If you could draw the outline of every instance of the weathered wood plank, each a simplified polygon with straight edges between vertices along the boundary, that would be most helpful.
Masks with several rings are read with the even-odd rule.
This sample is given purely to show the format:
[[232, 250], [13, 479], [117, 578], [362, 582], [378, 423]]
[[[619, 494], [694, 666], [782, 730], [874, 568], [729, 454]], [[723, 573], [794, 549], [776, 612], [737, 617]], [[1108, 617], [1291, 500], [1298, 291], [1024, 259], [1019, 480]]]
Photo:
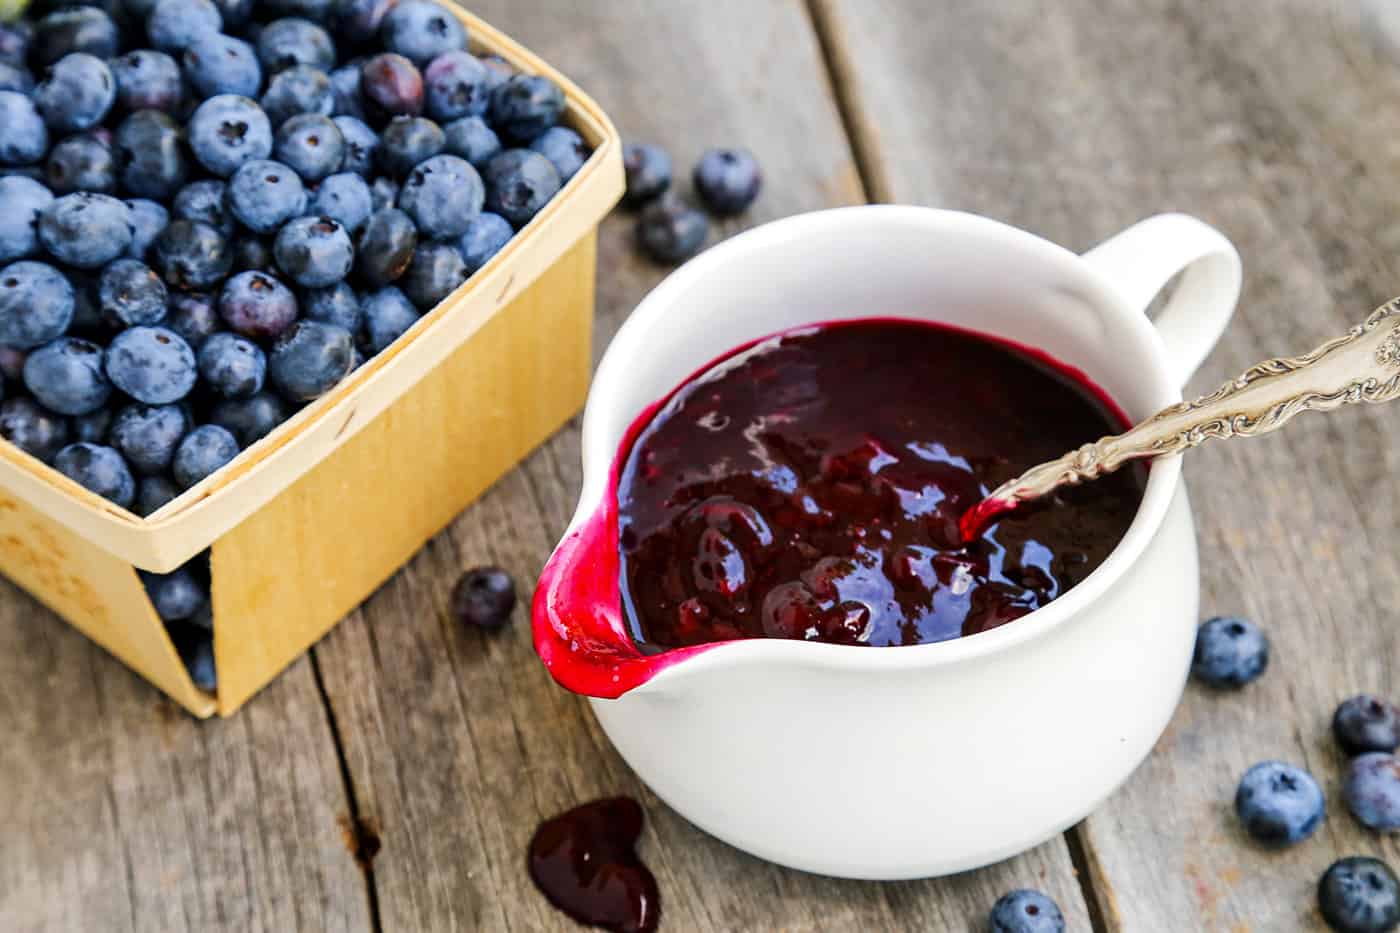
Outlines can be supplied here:
[[[571, 426], [490, 492], [315, 650], [338, 721], [362, 814], [377, 826], [384, 847], [373, 864], [384, 929], [571, 929], [533, 890], [524, 870], [524, 848], [538, 821], [585, 799], [613, 793], [639, 794], [650, 814], [643, 851], [659, 878], [668, 928], [679, 930], [979, 929], [992, 900], [1007, 888], [1030, 883], [1053, 890], [1078, 930], [1088, 922], [1062, 839], [997, 869], [936, 882], [882, 885], [833, 881], [769, 866], [705, 836], [644, 791], [608, 744], [583, 703], [552, 684], [531, 650], [523, 605], [512, 630], [493, 637], [460, 631], [443, 617], [451, 586], [462, 569], [489, 560], [511, 569], [526, 593], [571, 513], [580, 482], [577, 426]], [[794, 0], [559, 5], [546, 0], [486, 0], [474, 9], [560, 67], [597, 97], [629, 138], [659, 141], [671, 149], [682, 178], [706, 145], [741, 144], [756, 149], [769, 185], [753, 214], [720, 231], [809, 209], [861, 200], [862, 193], [805, 8]], [[599, 347], [664, 271], [644, 264], [633, 255], [631, 218], [618, 214], [605, 223], [600, 244]]]
[[0, 835], [0, 929], [20, 931], [104, 930], [119, 933], [174, 930], [370, 930], [367, 886], [347, 847], [343, 826], [349, 808], [326, 715], [308, 660], [299, 661], [236, 720], [194, 720], [110, 656], [7, 582], [0, 581], [0, 785], [5, 795], [5, 829]]
[[[817, 0], [845, 85], [858, 143], [878, 197], [989, 213], [1081, 250], [1146, 214], [1171, 208], [1196, 213], [1233, 237], [1245, 259], [1246, 286], [1240, 315], [1192, 388], [1203, 391], [1264, 356], [1302, 351], [1341, 331], [1400, 290], [1394, 136], [1384, 118], [1400, 100], [1400, 22], [1384, 3], [1247, 2], [1226, 5], [1133, 0], [940, 5], [936, 12], [891, 0]], [[1359, 830], [1339, 801], [1340, 760], [1326, 731], [1336, 702], [1360, 689], [1400, 694], [1400, 658], [1391, 610], [1400, 596], [1400, 566], [1388, 541], [1400, 522], [1395, 476], [1399, 431], [1394, 410], [1375, 409], [1302, 419], [1279, 436], [1203, 447], [1186, 464], [1200, 529], [1205, 612], [1243, 612], [1268, 625], [1276, 649], [1266, 678], [1236, 696], [1191, 689], [1159, 748], [1127, 786], [1078, 830], [1110, 928], [1135, 931], [1323, 929], [1313, 905], [1316, 879], [1331, 859], [1351, 853], [1378, 854], [1400, 867], [1400, 847]], [[1329, 820], [1315, 838], [1284, 853], [1265, 852], [1242, 837], [1230, 806], [1238, 776], [1265, 757], [1292, 760], [1312, 768], [1330, 794]]]

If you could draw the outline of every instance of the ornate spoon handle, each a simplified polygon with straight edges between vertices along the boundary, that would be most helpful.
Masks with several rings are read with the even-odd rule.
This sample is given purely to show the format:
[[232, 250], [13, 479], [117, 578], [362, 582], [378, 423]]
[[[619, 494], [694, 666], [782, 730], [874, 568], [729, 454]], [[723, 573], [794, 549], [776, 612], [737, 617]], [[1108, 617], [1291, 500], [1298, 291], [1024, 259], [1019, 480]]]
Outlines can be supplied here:
[[990, 520], [1028, 500], [1042, 497], [1059, 487], [1093, 480], [1131, 460], [1178, 454], [1211, 438], [1249, 437], [1274, 431], [1302, 411], [1328, 411], [1356, 402], [1385, 402], [1400, 396], [1400, 301], [1397, 297], [1371, 314], [1363, 323], [1303, 356], [1262, 361], [1208, 395], [1168, 407], [1121, 434], [1107, 437], [1081, 447], [1056, 460], [1040, 464], [998, 487], [962, 519], [964, 539], [976, 537]]

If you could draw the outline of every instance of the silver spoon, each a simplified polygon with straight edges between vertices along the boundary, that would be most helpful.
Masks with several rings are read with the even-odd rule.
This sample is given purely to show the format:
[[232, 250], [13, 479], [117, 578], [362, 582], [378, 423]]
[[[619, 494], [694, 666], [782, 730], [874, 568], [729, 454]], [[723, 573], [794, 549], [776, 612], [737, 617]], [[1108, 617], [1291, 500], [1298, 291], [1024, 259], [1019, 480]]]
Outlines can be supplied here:
[[1396, 298], [1376, 310], [1363, 323], [1303, 356], [1262, 361], [1207, 396], [1169, 406], [1124, 432], [1085, 445], [1057, 459], [1033, 467], [999, 487], [960, 518], [960, 528], [964, 541], [976, 540], [991, 522], [1026, 502], [1042, 497], [1060, 487], [1093, 480], [1129, 461], [1178, 454], [1212, 438], [1249, 437], [1274, 431], [1302, 411], [1329, 411], [1353, 402], [1385, 402], [1400, 396], [1400, 298]]

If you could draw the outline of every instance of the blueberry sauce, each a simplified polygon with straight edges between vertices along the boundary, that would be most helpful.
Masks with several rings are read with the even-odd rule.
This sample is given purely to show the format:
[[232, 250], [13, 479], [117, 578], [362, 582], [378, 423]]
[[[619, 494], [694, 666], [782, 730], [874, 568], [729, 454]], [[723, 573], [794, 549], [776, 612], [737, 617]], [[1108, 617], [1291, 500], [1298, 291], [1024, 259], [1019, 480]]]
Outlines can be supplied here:
[[1030, 350], [959, 330], [917, 322], [878, 320], [831, 324], [781, 334], [733, 353], [683, 385], [635, 436], [617, 481], [617, 521], [623, 618], [642, 653], [751, 637], [770, 637], [877, 646], [929, 643], [982, 632], [1018, 619], [1069, 590], [1102, 563], [1126, 531], [1141, 500], [1147, 471], [1132, 465], [1089, 486], [1060, 492], [1009, 514], [967, 543], [958, 520], [992, 489], [1031, 466], [1127, 426], [1121, 413], [1080, 375]]
[[635, 800], [621, 796], [587, 803], [541, 824], [530, 842], [527, 865], [533, 882], [553, 905], [581, 923], [621, 933], [647, 933], [656, 929], [660, 916], [660, 903], [656, 879], [636, 855], [635, 846], [643, 825], [643, 810]]

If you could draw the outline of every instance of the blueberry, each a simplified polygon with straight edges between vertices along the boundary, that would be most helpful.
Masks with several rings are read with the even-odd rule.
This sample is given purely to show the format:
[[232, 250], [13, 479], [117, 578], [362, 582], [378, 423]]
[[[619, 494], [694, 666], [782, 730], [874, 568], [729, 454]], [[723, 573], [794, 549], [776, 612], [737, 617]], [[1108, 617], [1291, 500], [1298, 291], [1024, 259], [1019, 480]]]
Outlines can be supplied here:
[[353, 334], [359, 332], [362, 322], [362, 312], [359, 298], [348, 284], [340, 282], [328, 287], [308, 290], [302, 295], [301, 306], [304, 317], [342, 327]]
[[213, 0], [220, 11], [224, 26], [226, 31], [235, 31], [248, 25], [252, 17], [257, 0]]
[[443, 127], [445, 136], [445, 151], [466, 160], [478, 169], [484, 168], [485, 164], [502, 150], [502, 145], [496, 134], [482, 118], [473, 116], [456, 120]]
[[458, 50], [445, 53], [433, 59], [423, 71], [424, 97], [427, 114], [438, 122], [447, 122], [470, 116], [481, 116], [486, 113], [490, 102], [491, 84], [491, 73], [477, 58], [465, 51]]
[[1296, 843], [1312, 835], [1323, 819], [1326, 805], [1322, 791], [1312, 776], [1301, 768], [1278, 761], [1265, 761], [1251, 767], [1240, 780], [1235, 799], [1235, 809], [1246, 830], [1259, 842], [1274, 846], [1284, 846]]
[[565, 103], [563, 94], [559, 87], [547, 77], [532, 75], [515, 75], [497, 87], [492, 93], [490, 108], [491, 118], [501, 136], [512, 142], [526, 144], [557, 123], [564, 109]]
[[365, 117], [361, 87], [363, 62], [358, 59], [330, 71], [329, 78], [335, 97], [333, 112], [335, 116], [349, 116], [360, 120]]
[[421, 117], [397, 117], [382, 131], [378, 155], [380, 164], [385, 173], [397, 179], [403, 179], [420, 163], [442, 152], [445, 147], [445, 135], [436, 123]]
[[169, 224], [170, 218], [167, 209], [156, 202], [146, 199], [133, 199], [127, 201], [132, 230], [132, 239], [125, 256], [144, 261], [159, 236]]
[[366, 343], [371, 354], [379, 354], [414, 325], [420, 316], [413, 304], [399, 288], [390, 286], [370, 295], [363, 304], [364, 324]]
[[180, 492], [172, 481], [163, 476], [146, 476], [137, 480], [136, 498], [131, 508], [136, 515], [143, 518], [148, 517], [177, 498]]
[[152, 262], [169, 286], [182, 291], [198, 291], [211, 288], [228, 275], [232, 268], [233, 258], [227, 240], [208, 224], [190, 220], [173, 220], [159, 236], [153, 248]]
[[101, 444], [106, 442], [112, 419], [112, 411], [105, 407], [83, 415], [76, 416], [71, 419], [72, 436], [75, 441]]
[[234, 271], [258, 271], [276, 274], [277, 271], [271, 241], [265, 238], [249, 235], [235, 240], [234, 247]]
[[339, 170], [344, 161], [345, 149], [344, 139], [338, 127], [329, 117], [316, 114], [301, 114], [286, 121], [277, 131], [274, 152], [275, 158], [295, 170], [305, 182], [313, 184]]
[[27, 359], [27, 352], [18, 348], [0, 344], [0, 382], [7, 380], [14, 382], [21, 382], [24, 363]]
[[63, 448], [55, 457], [53, 465], [61, 473], [93, 492], [124, 508], [132, 504], [135, 496], [135, 480], [120, 454], [112, 448], [89, 443], [79, 442]]
[[223, 24], [219, 8], [209, 0], [158, 0], [147, 21], [147, 33], [152, 45], [157, 49], [169, 53], [181, 52], [204, 34], [221, 32]]
[[530, 148], [548, 158], [558, 172], [562, 182], [566, 182], [578, 172], [591, 154], [590, 148], [580, 135], [572, 129], [556, 126], [545, 131], [530, 144]]
[[468, 273], [460, 252], [453, 244], [435, 242], [418, 245], [409, 268], [399, 283], [399, 287], [418, 308], [426, 312], [440, 303], [466, 280]]
[[23, 350], [30, 350], [50, 342], [67, 332], [72, 322], [75, 306], [75, 292], [69, 281], [57, 270], [47, 264], [25, 260], [0, 268], [0, 344]]
[[257, 53], [263, 67], [270, 75], [298, 66], [308, 66], [327, 73], [335, 66], [335, 47], [328, 33], [318, 25], [303, 18], [289, 17], [269, 23], [258, 37]]
[[376, 177], [371, 183], [370, 187], [372, 202], [372, 212], [383, 210], [395, 207], [400, 191], [400, 187], [396, 181], [384, 176]]
[[358, 44], [366, 43], [375, 38], [385, 16], [399, 0], [341, 0], [338, 6], [337, 13], [336, 31], [343, 41]]
[[99, 280], [98, 293], [101, 315], [115, 328], [158, 323], [166, 317], [168, 296], [165, 284], [152, 269], [140, 261], [126, 258], [114, 261], [104, 269]]
[[990, 929], [995, 933], [1063, 933], [1066, 927], [1062, 913], [1055, 901], [1041, 892], [1028, 889], [1018, 889], [1005, 894], [994, 904], [990, 916]]
[[110, 148], [94, 136], [86, 134], [68, 136], [52, 148], [45, 166], [45, 179], [53, 192], [61, 195], [81, 191], [111, 194], [116, 190], [117, 184], [115, 162]]
[[493, 213], [483, 212], [473, 219], [467, 230], [459, 240], [458, 246], [464, 261], [468, 275], [473, 274], [485, 264], [510, 241], [514, 234], [513, 229], [505, 219]]
[[1338, 933], [1388, 933], [1400, 927], [1400, 880], [1386, 863], [1372, 857], [1354, 856], [1335, 861], [1320, 879], [1318, 887], [1318, 902], [1320, 910], [1329, 927]]
[[169, 404], [185, 398], [194, 386], [197, 374], [194, 352], [182, 338], [171, 330], [156, 326], [139, 326], [130, 328], [114, 337], [106, 350], [105, 369], [112, 384], [136, 400], [151, 405]]
[[308, 210], [312, 215], [328, 217], [336, 221], [352, 234], [357, 234], [363, 227], [373, 210], [373, 199], [369, 186], [361, 175], [349, 172], [329, 176], [322, 182], [312, 198]]
[[219, 333], [208, 338], [197, 353], [199, 372], [205, 383], [224, 398], [247, 398], [261, 391], [266, 377], [267, 362], [264, 353], [257, 345], [243, 337], [227, 333]]
[[179, 125], [168, 115], [158, 110], [144, 110], [132, 114], [121, 123], [113, 137], [120, 182], [131, 196], [167, 201], [185, 184], [189, 171]]
[[485, 209], [503, 217], [518, 228], [529, 222], [553, 197], [561, 185], [559, 175], [553, 164], [540, 154], [528, 149], [512, 149], [504, 152], [491, 159], [483, 173], [486, 188]]
[[500, 629], [510, 622], [512, 613], [517, 601], [515, 582], [509, 573], [499, 567], [485, 566], [475, 568], [464, 573], [455, 584], [451, 598], [451, 613], [454, 619], [461, 624], [488, 630]]
[[[0, 61], [20, 67], [26, 62], [34, 31], [28, 22], [22, 20], [8, 23], [0, 23]], [[387, 5], [394, 0], [380, 0]]]
[[216, 425], [205, 424], [187, 434], [177, 449], [172, 466], [174, 479], [181, 489], [188, 490], [216, 472], [235, 458], [239, 452], [239, 446], [233, 435], [225, 429]]
[[46, 463], [51, 462], [62, 447], [68, 443], [69, 427], [66, 419], [47, 411], [31, 399], [21, 397], [0, 401], [0, 436], [28, 454]]
[[422, 235], [427, 238], [441, 240], [458, 238], [466, 231], [472, 219], [480, 213], [484, 199], [484, 189], [479, 175], [467, 161], [452, 155], [438, 155], [423, 161], [412, 170], [401, 189], [398, 206], [413, 219]]
[[148, 109], [160, 110], [174, 116], [181, 114], [185, 99], [184, 79], [178, 64], [171, 56], [153, 50], [137, 50], [115, 59], [109, 64], [117, 87], [117, 102], [126, 110], [132, 112]]
[[668, 263], [679, 263], [693, 256], [703, 248], [708, 234], [708, 221], [705, 215], [672, 196], [657, 198], [642, 210], [637, 227], [637, 240], [642, 251], [657, 262]]
[[38, 252], [37, 222], [41, 211], [55, 199], [52, 192], [41, 183], [25, 177], [12, 175], [0, 177], [0, 205], [4, 206], [0, 213], [0, 264], [32, 256]]
[[301, 113], [312, 113], [330, 117], [335, 108], [335, 92], [326, 73], [309, 66], [299, 65], [278, 73], [271, 81], [261, 100], [262, 106], [274, 127]]
[[340, 131], [345, 142], [345, 155], [340, 171], [351, 172], [367, 177], [372, 174], [376, 162], [379, 138], [369, 127], [360, 120], [350, 116], [336, 116], [333, 121]]
[[217, 678], [212, 633], [186, 621], [171, 627], [171, 634], [181, 658], [186, 667], [192, 681], [198, 689], [211, 693], [217, 692]]
[[266, 113], [251, 99], [234, 95], [220, 95], [209, 99], [199, 106], [190, 120], [187, 131], [191, 148], [197, 160], [212, 174], [226, 178], [249, 162], [267, 158], [273, 150], [273, 136], [271, 123]]
[[246, 399], [233, 399], [222, 401], [214, 407], [210, 414], [209, 421], [230, 431], [244, 449], [249, 447], [266, 436], [290, 416], [286, 404], [275, 394], [265, 391]]
[[227, 207], [227, 186], [223, 181], [206, 179], [188, 184], [176, 194], [172, 205], [173, 217], [178, 220], [196, 221], [207, 225], [226, 238], [232, 238], [237, 231], [236, 224]]
[[48, 150], [49, 140], [48, 130], [41, 115], [28, 95], [11, 91], [0, 91], [0, 163], [11, 165], [26, 165], [40, 161]]
[[233, 176], [229, 183], [228, 198], [231, 210], [237, 220], [255, 233], [270, 234], [278, 230], [288, 221], [304, 213], [307, 198], [304, 186], [296, 172], [281, 162], [258, 160], [243, 165]]
[[762, 173], [755, 158], [749, 151], [742, 149], [711, 149], [704, 154], [694, 169], [693, 184], [703, 203], [715, 214], [725, 216], [741, 213], [749, 207], [758, 195], [762, 185]]
[[298, 17], [319, 22], [329, 21], [338, 10], [342, 0], [262, 0], [262, 6], [267, 13], [284, 17]]
[[203, 342], [220, 329], [221, 323], [214, 300], [209, 294], [191, 292], [177, 294], [170, 300], [170, 309], [164, 325], [184, 339], [196, 351]]
[[444, 53], [467, 48], [468, 38], [464, 27], [455, 15], [433, 0], [402, 0], [383, 17], [379, 33], [385, 47], [390, 51], [403, 55], [420, 67]]
[[26, 94], [33, 90], [35, 83], [33, 76], [28, 70], [22, 67], [0, 62], [0, 90], [17, 92]]
[[1384, 699], [1366, 694], [1362, 694], [1345, 700], [1337, 709], [1332, 722], [1333, 734], [1345, 752], [1353, 756], [1368, 752], [1394, 752], [1400, 745], [1400, 708]]
[[29, 354], [24, 371], [24, 381], [31, 394], [49, 411], [71, 416], [88, 414], [102, 407], [111, 395], [111, 386], [102, 369], [102, 349], [95, 344], [74, 337], [61, 337]]
[[151, 406], [137, 403], [124, 407], [114, 418], [109, 435], [111, 445], [120, 452], [136, 473], [146, 475], [163, 475], [170, 469], [177, 448], [190, 427], [187, 415], [180, 406], [171, 404]]
[[58, 10], [43, 17], [38, 24], [32, 45], [32, 56], [39, 67], [45, 67], [72, 53], [85, 53], [100, 59], [110, 59], [119, 53], [120, 36], [116, 25], [107, 13], [90, 5], [75, 6]]
[[362, 98], [375, 116], [386, 119], [396, 116], [416, 116], [421, 114], [425, 106], [425, 88], [422, 74], [414, 64], [403, 56], [391, 53], [383, 53], [370, 58], [362, 65], [360, 84]]
[[157, 615], [165, 622], [190, 620], [208, 601], [209, 595], [207, 590], [187, 568], [182, 567], [168, 574], [160, 574], [141, 572], [140, 576]]
[[290, 327], [275, 344], [270, 354], [268, 368], [272, 384], [283, 397], [295, 402], [311, 401], [325, 394], [352, 371], [354, 339], [350, 332], [334, 325], [317, 321], [303, 320]]
[[1233, 617], [1215, 617], [1202, 624], [1198, 630], [1191, 671], [1196, 678], [1207, 685], [1218, 688], [1236, 688], [1255, 680], [1265, 671], [1269, 658], [1269, 641], [1261, 629], [1245, 619]]
[[261, 90], [263, 75], [257, 52], [247, 42], [219, 33], [205, 33], [194, 40], [185, 50], [183, 55], [184, 75], [199, 96], [205, 98], [227, 94], [252, 98]]
[[365, 225], [357, 240], [355, 270], [360, 279], [372, 286], [383, 286], [401, 277], [412, 260], [417, 243], [416, 227], [410, 217], [400, 210], [388, 208], [374, 212]]
[[1344, 799], [1353, 816], [1367, 828], [1380, 832], [1394, 832], [1400, 829], [1400, 759], [1385, 752], [1369, 752], [1351, 760], [1343, 787]]
[[243, 272], [230, 278], [224, 286], [219, 299], [219, 311], [226, 324], [236, 333], [254, 340], [271, 339], [280, 335], [296, 320], [298, 308], [295, 298], [289, 289], [274, 277], [260, 272]]
[[278, 234], [274, 243], [274, 255], [280, 269], [297, 284], [305, 288], [322, 288], [343, 280], [350, 273], [355, 257], [354, 245], [344, 227], [331, 218], [306, 216], [287, 223]]
[[480, 59], [488, 71], [491, 91], [503, 84], [516, 74], [514, 67], [501, 56], [493, 53], [484, 56]]

